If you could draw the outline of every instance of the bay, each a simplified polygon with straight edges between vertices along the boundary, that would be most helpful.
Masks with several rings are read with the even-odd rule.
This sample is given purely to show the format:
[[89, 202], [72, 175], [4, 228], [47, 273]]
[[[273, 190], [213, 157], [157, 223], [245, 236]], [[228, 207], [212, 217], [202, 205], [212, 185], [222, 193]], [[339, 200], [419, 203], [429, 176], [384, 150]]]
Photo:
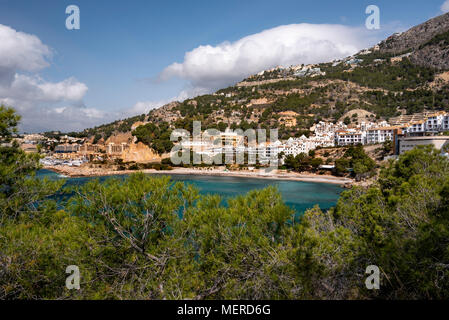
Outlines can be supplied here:
[[[323, 210], [327, 210], [335, 205], [341, 193], [344, 189], [338, 185], [321, 183], [264, 179], [237, 177], [209, 176], [203, 175], [171, 175], [172, 181], [180, 181], [185, 183], [192, 184], [198, 188], [201, 194], [219, 194], [225, 199], [234, 197], [245, 194], [250, 191], [256, 189], [262, 189], [268, 186], [273, 186], [277, 187], [281, 194], [285, 203], [296, 211], [298, 215], [317, 205]], [[66, 185], [70, 186], [77, 185], [81, 185], [93, 179], [98, 178], [101, 182], [108, 178], [107, 176], [99, 177], [92, 177], [70, 178], [64, 177], [57, 173], [45, 169], [39, 171], [37, 177], [47, 177], [51, 179], [66, 179]], [[126, 176], [117, 176], [121, 178]]]

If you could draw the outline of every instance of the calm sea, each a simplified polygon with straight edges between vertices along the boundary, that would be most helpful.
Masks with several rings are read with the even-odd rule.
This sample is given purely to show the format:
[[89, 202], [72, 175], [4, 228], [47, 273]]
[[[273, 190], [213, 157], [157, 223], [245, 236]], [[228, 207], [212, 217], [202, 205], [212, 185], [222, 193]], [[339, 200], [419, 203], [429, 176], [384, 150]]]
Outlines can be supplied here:
[[[318, 204], [320, 208], [325, 210], [330, 208], [336, 204], [340, 194], [344, 189], [337, 185], [294, 181], [288, 181], [261, 179], [253, 178], [231, 177], [194, 175], [173, 175], [171, 180], [192, 184], [198, 188], [202, 194], [220, 194], [224, 199], [244, 194], [253, 189], [261, 189], [270, 186], [276, 186], [280, 192], [286, 204], [293, 208], [299, 214], [312, 207]], [[65, 178], [54, 172], [47, 170], [41, 170], [37, 173], [39, 177], [47, 177], [53, 179], [59, 179], [63, 178], [67, 180], [67, 185], [80, 185], [94, 178], [95, 177], [69, 178]], [[109, 177], [99, 177], [100, 181], [103, 181]]]

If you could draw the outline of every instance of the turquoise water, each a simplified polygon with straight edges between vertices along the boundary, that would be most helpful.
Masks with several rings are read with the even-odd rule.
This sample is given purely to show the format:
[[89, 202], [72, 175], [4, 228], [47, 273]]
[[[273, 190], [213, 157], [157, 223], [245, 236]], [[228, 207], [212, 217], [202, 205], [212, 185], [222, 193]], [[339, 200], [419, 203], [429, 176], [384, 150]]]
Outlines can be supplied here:
[[[172, 175], [172, 180], [192, 184], [198, 188], [202, 194], [218, 194], [225, 198], [233, 197], [244, 194], [253, 189], [262, 189], [268, 186], [276, 186], [280, 192], [286, 204], [293, 208], [297, 213], [301, 213], [317, 204], [324, 210], [328, 209], [336, 204], [340, 194], [344, 190], [340, 186], [331, 184], [291, 181], [273, 180], [252, 178], [191, 175]], [[90, 177], [83, 177], [81, 178], [65, 178], [67, 181], [67, 185], [79, 185], [96, 178]], [[63, 178], [58, 174], [48, 170], [41, 170], [37, 173], [39, 177], [48, 177], [52, 179], [58, 179]], [[109, 177], [99, 177], [101, 182]]]

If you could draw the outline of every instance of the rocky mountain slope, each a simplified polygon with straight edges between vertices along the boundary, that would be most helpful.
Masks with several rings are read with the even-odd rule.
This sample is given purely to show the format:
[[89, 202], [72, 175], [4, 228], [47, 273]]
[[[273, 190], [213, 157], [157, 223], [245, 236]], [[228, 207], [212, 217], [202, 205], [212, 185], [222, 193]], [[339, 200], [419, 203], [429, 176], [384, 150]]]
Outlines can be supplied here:
[[[261, 72], [234, 86], [220, 90], [212, 94], [200, 96], [180, 102], [174, 102], [152, 111], [148, 114], [122, 120], [95, 128], [85, 130], [82, 134], [106, 141], [110, 136], [120, 132], [131, 132], [133, 123], [140, 121], [147, 126], [140, 134], [148, 132], [159, 145], [163, 145], [164, 141], [156, 141], [167, 137], [167, 130], [182, 128], [191, 131], [192, 120], [202, 121], [203, 128], [217, 128], [223, 131], [226, 127], [237, 128], [261, 128], [276, 127], [280, 128], [280, 138], [306, 134], [309, 127], [319, 120], [336, 121], [353, 110], [365, 110], [370, 120], [384, 120], [405, 113], [421, 112], [425, 110], [449, 110], [449, 54], [449, 13], [430, 20], [403, 33], [393, 35], [376, 46], [360, 52], [351, 57], [337, 61], [307, 66], [280, 67]], [[291, 127], [285, 126], [279, 113], [285, 111], [297, 112], [296, 125]], [[353, 123], [362, 121], [361, 117], [351, 117]]]
[[439, 16], [412, 28], [404, 33], [395, 34], [388, 38], [380, 44], [380, 51], [386, 53], [392, 53], [397, 54], [411, 51], [410, 61], [418, 65], [441, 70], [449, 68], [449, 13]]

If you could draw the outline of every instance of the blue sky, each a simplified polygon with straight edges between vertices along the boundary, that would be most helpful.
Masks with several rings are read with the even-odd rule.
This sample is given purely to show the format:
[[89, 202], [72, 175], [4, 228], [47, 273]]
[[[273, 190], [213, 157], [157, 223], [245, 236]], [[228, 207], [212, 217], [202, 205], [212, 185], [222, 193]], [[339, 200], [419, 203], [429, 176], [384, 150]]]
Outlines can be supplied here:
[[[338, 49], [335, 54], [342, 54], [351, 48], [374, 43], [396, 31], [404, 30], [442, 13], [443, 0], [413, 1], [335, 1], [327, 0], [313, 1], [287, 0], [267, 1], [263, 0], [227, 1], [201, 0], [177, 1], [120, 1], [88, 0], [82, 1], [44, 0], [40, 1], [0, 0], [0, 26], [6, 27], [3, 37], [19, 37], [23, 34], [36, 36], [41, 43], [23, 51], [32, 55], [39, 51], [44, 61], [33, 67], [24, 64], [29, 56], [14, 57], [15, 64], [3, 66], [10, 76], [14, 72], [16, 81], [9, 91], [7, 86], [0, 90], [0, 101], [11, 104], [23, 114], [23, 131], [37, 131], [48, 129], [79, 129], [148, 110], [176, 98], [180, 99], [231, 84], [247, 74], [283, 62], [315, 62], [327, 56], [318, 54], [314, 58], [312, 50], [293, 56], [284, 49], [265, 57], [256, 49], [245, 49], [244, 53], [233, 44], [244, 38], [259, 34], [265, 30], [276, 30], [256, 37], [256, 42], [265, 38], [279, 45], [276, 39], [280, 33], [303, 32], [305, 37], [317, 31], [315, 25], [323, 25], [331, 32], [341, 26], [353, 41], [344, 44], [345, 49]], [[366, 17], [365, 8], [371, 4], [377, 5], [381, 11], [381, 29], [377, 31], [363, 31]], [[72, 3], [80, 7], [81, 30], [66, 30], [65, 25], [65, 8]], [[220, 59], [232, 59], [234, 54], [243, 59], [254, 59], [259, 62], [246, 69], [235, 63], [221, 66]], [[32, 85], [30, 90], [48, 88], [49, 96], [40, 92], [33, 95], [37, 101], [21, 99], [20, 89]], [[10, 48], [0, 42], [0, 58], [7, 62]], [[305, 24], [312, 26], [286, 29], [275, 29], [282, 26]], [[296, 41], [293, 48], [301, 52], [300, 42]], [[58, 110], [58, 117], [53, 116], [51, 110]], [[190, 58], [185, 58], [186, 52], [192, 52]], [[230, 45], [220, 46], [226, 40]], [[0, 79], [3, 67], [0, 61]], [[271, 47], [262, 50], [275, 50]]]

